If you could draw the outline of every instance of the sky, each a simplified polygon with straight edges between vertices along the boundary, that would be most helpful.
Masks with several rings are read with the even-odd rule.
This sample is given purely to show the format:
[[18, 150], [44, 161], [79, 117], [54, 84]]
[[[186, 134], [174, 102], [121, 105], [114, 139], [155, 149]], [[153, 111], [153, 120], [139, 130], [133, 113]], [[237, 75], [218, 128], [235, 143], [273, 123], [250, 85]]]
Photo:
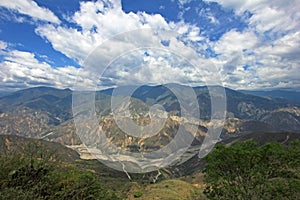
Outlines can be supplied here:
[[99, 89], [129, 84], [162, 84], [171, 82], [194, 86], [209, 84], [218, 84], [235, 89], [261, 90], [270, 89], [300, 89], [300, 0], [294, 0], [174, 0], [109, 0], [87, 1], [65, 0], [0, 0], [0, 91], [13, 91], [30, 87], [43, 86], [48, 86], [60, 88], [74, 88], [74, 84], [80, 84], [80, 87]]

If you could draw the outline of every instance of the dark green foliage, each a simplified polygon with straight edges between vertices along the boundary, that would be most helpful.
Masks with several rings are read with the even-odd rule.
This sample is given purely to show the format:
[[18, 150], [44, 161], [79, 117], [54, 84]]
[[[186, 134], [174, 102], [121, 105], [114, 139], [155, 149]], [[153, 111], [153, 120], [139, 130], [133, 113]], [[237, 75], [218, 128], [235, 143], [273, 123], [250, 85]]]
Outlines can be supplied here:
[[273, 142], [260, 146], [256, 143], [252, 141], [244, 141], [246, 142], [236, 143], [230, 146], [221, 145], [217, 145], [215, 149], [206, 157], [205, 181], [207, 185], [205, 192], [210, 199], [296, 199], [300, 197], [300, 142], [298, 141], [289, 146], [284, 146], [280, 143]]
[[24, 152], [13, 155], [14, 154], [0, 154], [0, 199], [56, 199], [105, 199], [119, 199], [119, 197], [111, 190], [107, 188], [102, 184], [100, 179], [96, 174], [82, 169], [76, 168], [69, 164], [63, 163], [56, 160], [55, 156], [42, 147], [37, 143], [32, 143], [26, 147]]

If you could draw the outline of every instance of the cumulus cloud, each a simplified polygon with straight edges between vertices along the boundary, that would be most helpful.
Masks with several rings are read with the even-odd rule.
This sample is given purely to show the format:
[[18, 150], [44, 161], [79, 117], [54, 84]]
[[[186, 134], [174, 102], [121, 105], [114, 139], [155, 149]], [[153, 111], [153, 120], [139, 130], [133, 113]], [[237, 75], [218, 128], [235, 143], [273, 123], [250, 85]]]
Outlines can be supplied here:
[[298, 0], [289, 0], [285, 1], [277, 0], [273, 1], [263, 0], [247, 0], [243, 1], [235, 0], [205, 0], [211, 2], [217, 2], [225, 7], [233, 9], [238, 15], [243, 15], [246, 11], [251, 13], [252, 15], [249, 20], [249, 25], [258, 32], [262, 34], [268, 31], [272, 33], [277, 32], [285, 33], [297, 27], [299, 28], [299, 23], [300, 15], [299, 11], [300, 9], [300, 5]]
[[213, 62], [220, 66], [220, 70], [222, 75], [222, 81], [229, 87], [240, 89], [258, 89], [283, 88], [290, 84], [288, 88], [297, 88], [300, 84], [300, 76], [298, 72], [300, 68], [299, 50], [300, 42], [299, 32], [290, 33], [270, 43], [265, 41], [249, 29], [244, 32], [239, 32], [232, 30], [223, 35], [219, 40], [210, 44], [212, 48], [218, 55], [216, 58], [210, 58]]
[[80, 30], [63, 26], [47, 25], [41, 25], [36, 28], [36, 33], [48, 40], [56, 50], [61, 52], [70, 58], [79, 61], [84, 60], [89, 53], [96, 47], [106, 40], [117, 34], [141, 28], [168, 28], [168, 25], [164, 18], [160, 15], [151, 15], [144, 13], [140, 13], [136, 14], [132, 13], [127, 14], [121, 10], [121, 8], [113, 4], [107, 7], [105, 5], [101, 0], [96, 2], [80, 2], [80, 10], [74, 13], [74, 15], [69, 17], [72, 22], [77, 24], [83, 30]]
[[95, 2], [80, 2], [80, 10], [76, 12], [71, 16], [68, 17], [70, 21], [76, 24], [81, 30], [75, 28], [63, 26], [56, 26], [51, 24], [45, 25], [41, 25], [36, 28], [36, 33], [50, 42], [54, 49], [61, 52], [70, 58], [81, 61], [96, 47], [108, 39], [118, 34], [144, 28], [149, 28], [163, 30], [172, 30], [181, 34], [186, 34], [186, 37], [190, 40], [197, 41], [204, 40], [200, 35], [200, 30], [196, 25], [187, 24], [182, 21], [176, 23], [172, 22], [168, 22], [159, 14], [148, 14], [144, 12], [132, 13], [133, 12], [125, 13], [117, 3], [117, 1], [107, 5], [105, 2], [99, 1]]
[[179, 83], [189, 85], [200, 84], [205, 84], [204, 80], [199, 72], [196, 67], [185, 58], [175, 54], [177, 52], [165, 51], [162, 49], [154, 49], [150, 48], [148, 49], [138, 49], [135, 51], [121, 57], [120, 57], [112, 63], [110, 65], [103, 74], [103, 77], [113, 77], [110, 80], [116, 83], [116, 85], [130, 85], [137, 84], [141, 85], [148, 84], [156, 84]]
[[279, 57], [285, 62], [291, 61], [293, 62], [295, 61], [299, 63], [300, 61], [299, 57], [300, 53], [300, 48], [299, 50], [300, 44], [300, 29], [299, 31], [288, 34], [282, 37], [275, 41], [270, 45], [265, 45], [258, 49], [259, 54], [265, 54], [272, 55], [275, 57]]
[[1, 50], [6, 49], [7, 45], [7, 43], [3, 41], [0, 40], [0, 48]]
[[39, 6], [35, 1], [31, 0], [15, 0], [11, 1], [5, 0], [0, 0], [0, 6], [4, 7], [11, 10], [16, 11], [21, 14], [27, 15], [35, 19], [39, 20], [46, 21], [58, 24], [60, 23], [60, 20], [58, 18], [53, 12], [46, 8], [42, 7]]
[[[56, 87], [61, 88], [71, 88], [74, 84], [77, 78], [77, 71], [79, 70], [72, 66], [70, 66], [55, 68], [51, 67], [48, 63], [37, 60], [34, 54], [30, 52], [21, 51], [15, 50], [4, 53], [4, 58], [0, 65], [0, 90], [6, 90], [11, 88], [16, 89], [20, 89], [24, 88], [44, 85]], [[90, 79], [84, 79], [86, 85], [89, 85], [88, 80]], [[85, 76], [89, 76], [86, 73]], [[82, 79], [78, 81], [83, 81]]]
[[219, 40], [214, 43], [213, 44], [214, 50], [219, 54], [227, 56], [225, 57], [229, 57], [233, 54], [237, 52], [241, 52], [249, 50], [253, 50], [257, 45], [258, 41], [259, 40], [255, 34], [255, 33], [249, 31], [239, 32], [235, 30], [230, 30], [230, 31], [224, 34]]
[[[191, 62], [197, 63], [197, 66], [201, 66], [201, 73], [206, 74], [216, 74], [210, 64], [200, 59], [195, 50], [183, 43], [187, 41], [197, 42], [205, 39], [200, 34], [200, 30], [197, 26], [184, 23], [183, 21], [177, 22], [168, 22], [159, 14], [148, 14], [144, 12], [132, 13], [133, 12], [125, 13], [121, 8], [119, 4], [115, 5], [115, 2], [108, 4], [106, 2], [98, 1], [96, 2], [80, 2], [80, 9], [67, 18], [81, 29], [63, 26], [57, 26], [50, 24], [44, 25], [40, 25], [35, 29], [36, 33], [50, 42], [54, 49], [63, 53], [68, 57], [77, 61], [85, 67], [84, 69], [94, 73], [101, 71], [105, 66], [101, 66], [117, 57], [122, 53], [142, 47], [154, 47], [162, 48], [180, 55]], [[123, 79], [119, 81], [111, 77], [106, 77], [105, 80], [113, 81], [124, 84], [125, 79], [128, 83], [144, 81], [161, 83], [164, 80], [183, 83], [185, 82], [196, 82], [195, 73], [191, 70], [185, 70], [174, 67], [176, 63], [169, 56], [160, 57], [159, 61], [165, 65], [157, 65], [154, 61], [147, 65], [141, 64], [144, 68], [136, 70], [136, 73], [130, 73], [123, 71], [121, 65], [115, 66], [116, 72], [111, 74], [118, 75], [118, 77]], [[184, 39], [178, 40], [179, 34], [184, 35]], [[94, 49], [94, 55], [89, 57], [88, 56]], [[185, 81], [180, 74], [186, 74]], [[198, 74], [198, 85], [201, 82]], [[84, 62], [88, 57], [89, 63]], [[132, 75], [125, 78], [126, 74]], [[147, 79], [143, 76], [147, 73]], [[103, 82], [104, 86], [108, 82]], [[180, 73], [176, 75], [173, 72]], [[161, 31], [157, 30], [164, 30], [167, 32]], [[164, 66], [165, 69], [160, 68]], [[97, 77], [95, 75], [95, 82]], [[117, 36], [122, 33], [123, 35]], [[134, 68], [134, 65], [130, 67]]]
[[300, 68], [299, 47], [300, 46], [299, 39], [300, 25], [299, 27], [300, 15], [300, 4], [295, 0], [284, 1], [250, 0], [243, 1], [233, 0], [206, 0], [216, 2], [227, 8], [233, 9], [237, 15], [244, 15], [246, 11], [251, 13], [251, 17], [247, 20], [248, 24], [248, 28], [243, 31], [231, 30], [223, 35], [217, 42], [209, 42], [209, 46], [214, 50], [217, 55], [216, 58], [209, 58], [219, 65], [222, 73], [223, 81], [227, 86], [240, 89], [253, 89], [280, 88], [284, 87], [295, 88], [299, 87], [300, 83], [300, 76], [298, 72]]
[[[298, 72], [300, 67], [300, 24], [300, 6], [293, 0], [285, 1], [277, 0], [273, 1], [261, 0], [250, 1], [226, 0], [206, 0], [217, 2], [225, 7], [234, 9], [235, 13], [242, 16], [247, 12], [251, 13], [250, 17], [245, 19], [248, 24], [247, 28], [240, 30], [233, 29], [223, 34], [218, 41], [211, 41], [201, 34], [202, 30], [195, 25], [186, 23], [182, 20], [178, 22], [167, 22], [161, 14], [148, 14], [144, 12], [127, 13], [123, 11], [119, 0], [109, 1], [81, 2], [79, 10], [65, 18], [72, 24], [58, 24], [60, 19], [55, 20], [55, 15], [49, 10], [40, 7], [33, 1], [25, 1], [21, 6], [17, 7], [10, 3], [0, 1], [0, 5], [5, 4], [7, 8], [18, 9], [19, 14], [27, 4], [32, 4], [34, 8], [38, 7], [30, 16], [41, 20], [53, 22], [49, 24], [38, 24], [34, 32], [49, 42], [53, 48], [82, 65], [80, 76], [76, 77], [75, 68], [70, 66], [54, 68], [47, 63], [39, 61], [32, 52], [8, 51], [6, 42], [0, 42], [0, 48], [5, 49], [4, 60], [0, 65], [1, 69], [2, 85], [23, 84], [27, 86], [38, 84], [51, 84], [58, 87], [70, 87], [76, 79], [85, 87], [92, 87], [96, 84], [107, 86], [140, 83], [162, 83], [173, 82], [186, 84], [199, 85], [207, 83], [216, 84], [215, 80], [222, 81], [225, 85], [235, 89], [255, 89], [266, 88], [299, 87], [300, 83], [300, 76]], [[206, 49], [212, 50], [214, 56], [203, 57], [198, 53]], [[221, 23], [209, 12], [207, 16], [213, 23]], [[37, 12], [48, 13], [47, 18], [42, 18], [43, 15], [32, 14]], [[138, 48], [155, 46], [160, 50]], [[179, 2], [183, 5], [191, 0], [184, 0]], [[107, 68], [104, 74], [98, 74], [105, 68]], [[174, 31], [174, 35], [166, 30]], [[90, 54], [94, 49], [94, 55]], [[20, 5], [20, 1], [15, 1]]]
[[[14, 50], [7, 52], [2, 63], [0, 62], [2, 82], [6, 87], [13, 86], [20, 87], [30, 87], [40, 85], [48, 85], [62, 88], [71, 87], [77, 80], [77, 88], [94, 89], [97, 84], [101, 85], [99, 89], [109, 86], [139, 83], [149, 83], [160, 84], [172, 82], [189, 84], [197, 81], [198, 86], [201, 80], [197, 70], [191, 68], [191, 64], [185, 68], [187, 60], [194, 63], [205, 63], [197, 55], [193, 49], [184, 45], [182, 41], [178, 40], [176, 32], [155, 32], [161, 29], [169, 29], [178, 30], [182, 33], [187, 35], [187, 38], [195, 41], [199, 32], [199, 28], [182, 23], [172, 23], [168, 24], [161, 15], [151, 15], [144, 13], [135, 14], [131, 13], [127, 15], [119, 9], [105, 10], [104, 5], [95, 1], [96, 7], [93, 6], [92, 2], [87, 2], [88, 5], [82, 3], [82, 9], [74, 14], [72, 17], [73, 22], [80, 23], [82, 30], [60, 26], [55, 26], [51, 24], [37, 26], [36, 32], [41, 35], [51, 43], [55, 49], [63, 53], [70, 58], [79, 61], [83, 67], [77, 75], [76, 69], [70, 66], [58, 68], [51, 67], [48, 63], [39, 61], [33, 53]], [[124, 31], [115, 26], [96, 21], [90, 22], [80, 19], [78, 13], [81, 13], [84, 19], [88, 15], [92, 15], [97, 14], [107, 20], [115, 14], [106, 16], [104, 13], [114, 12], [124, 16], [115, 17], [115, 24], [131, 23], [133, 26], [123, 26], [129, 30], [134, 29], [127, 34], [120, 35], [110, 40], [105, 40], [112, 35]], [[117, 58], [124, 52], [129, 52], [133, 50], [138, 50], [140, 46], [147, 47], [157, 47], [161, 50], [148, 50], [151, 54], [144, 58], [144, 51], [135, 52], [122, 58]], [[107, 66], [105, 65], [116, 58], [116, 62], [111, 65], [106, 73], [101, 76], [100, 71]], [[85, 59], [93, 49], [99, 45], [101, 44], [88, 59], [85, 63]], [[83, 10], [92, 8], [96, 8], [93, 13], [87, 13]], [[203, 69], [208, 69], [209, 65], [203, 65]], [[102, 13], [98, 12], [98, 9], [104, 9]], [[174, 59], [180, 55], [180, 60]], [[92, 16], [87, 18], [93, 20]], [[163, 40], [168, 42], [163, 44]], [[158, 55], [159, 51], [163, 54]], [[101, 26], [103, 28], [98, 31]], [[139, 58], [141, 62], [137, 62]]]

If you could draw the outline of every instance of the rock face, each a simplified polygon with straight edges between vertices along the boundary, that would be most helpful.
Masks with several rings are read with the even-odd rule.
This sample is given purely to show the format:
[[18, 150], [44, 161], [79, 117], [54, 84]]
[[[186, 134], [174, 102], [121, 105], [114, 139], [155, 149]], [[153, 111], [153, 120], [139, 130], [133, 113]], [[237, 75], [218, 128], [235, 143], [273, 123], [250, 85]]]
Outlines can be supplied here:
[[[118, 127], [114, 119], [110, 108], [110, 104], [112, 89], [97, 92], [96, 97], [96, 110], [99, 120], [99, 127], [106, 135], [110, 142], [127, 151], [140, 152], [154, 151], [164, 146], [174, 139], [179, 127], [182, 122], [189, 122], [198, 126], [198, 131], [194, 132], [190, 130], [188, 124], [184, 125], [184, 131], [195, 138], [192, 144], [197, 145], [201, 144], [210, 124], [210, 111], [211, 113], [210, 96], [207, 87], [195, 87], [194, 89], [200, 109], [200, 119], [191, 118], [189, 119], [181, 117], [180, 105], [175, 95], [169, 90], [163, 86], [143, 86], [133, 93], [129, 107], [130, 117], [136, 124], [143, 126], [148, 125], [151, 121], [149, 113], [150, 107], [156, 104], [162, 105], [163, 109], [156, 113], [156, 117], [161, 118], [167, 117], [166, 121], [162, 129], [154, 136], [147, 138], [137, 138], [127, 134]], [[16, 92], [0, 98], [0, 135], [17, 135], [34, 138], [38, 138], [61, 143], [65, 145], [80, 145], [81, 141], [77, 134], [72, 117], [72, 90], [61, 90], [53, 88], [39, 87]], [[277, 132], [287, 131], [300, 132], [300, 110], [298, 105], [288, 101], [288, 99], [275, 99], [251, 95], [225, 88], [227, 103], [227, 116], [224, 125], [220, 122], [215, 124], [223, 128], [221, 137], [224, 139], [258, 131]], [[121, 102], [116, 109], [119, 112], [123, 112], [127, 105]], [[87, 126], [87, 124], [82, 124], [82, 126]], [[184, 87], [180, 86], [183, 91]], [[127, 120], [125, 116], [123, 120]]]
[[43, 134], [50, 130], [51, 118], [46, 112], [31, 109], [26, 107], [21, 107], [23, 108], [17, 108], [17, 109], [13, 111], [9, 111], [0, 114], [0, 134], [3, 135], [17, 135], [34, 138], [40, 138], [44, 135]]
[[244, 102], [240, 102], [237, 106], [238, 112], [242, 117], [243, 118], [252, 118], [256, 119], [260, 117], [260, 116], [266, 112], [266, 110], [259, 108], [256, 107], [253, 102], [248, 103]]
[[295, 131], [295, 132], [299, 131], [300, 123], [300, 109], [296, 107], [291, 107], [293, 108], [285, 108], [276, 110], [266, 113], [265, 114], [261, 116], [260, 121], [264, 122], [271, 125], [272, 126], [274, 130], [281, 131]]

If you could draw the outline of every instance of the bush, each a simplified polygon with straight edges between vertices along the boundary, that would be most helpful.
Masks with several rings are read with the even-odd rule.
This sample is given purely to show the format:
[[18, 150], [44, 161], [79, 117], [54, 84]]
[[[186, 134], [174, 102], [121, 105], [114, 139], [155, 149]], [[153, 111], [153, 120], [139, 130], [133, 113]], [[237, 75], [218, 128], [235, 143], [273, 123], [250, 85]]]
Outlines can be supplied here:
[[141, 197], [143, 194], [144, 193], [140, 190], [137, 190], [133, 192], [134, 197], [137, 198]]
[[207, 185], [204, 193], [211, 199], [281, 199], [284, 197], [290, 199], [295, 199], [300, 196], [300, 176], [299, 172], [300, 166], [300, 148], [299, 142], [294, 142], [294, 144], [288, 147], [284, 147], [282, 144], [274, 142], [260, 146], [256, 143], [252, 141], [244, 141], [246, 142], [236, 143], [230, 146], [221, 145], [217, 145], [215, 149], [206, 157], [205, 181]]
[[107, 188], [101, 183], [101, 179], [91, 172], [83, 170], [70, 166], [66, 166], [62, 163], [51, 160], [51, 156], [42, 155], [41, 152], [48, 152], [37, 146], [37, 147], [32, 148], [32, 143], [28, 153], [28, 151], [23, 152], [23, 154], [9, 155], [0, 155], [0, 199], [35, 199], [39, 200], [46, 199], [52, 200], [60, 199], [64, 200], [75, 199], [99, 199], [103, 200], [114, 199], [120, 199], [113, 191]]

